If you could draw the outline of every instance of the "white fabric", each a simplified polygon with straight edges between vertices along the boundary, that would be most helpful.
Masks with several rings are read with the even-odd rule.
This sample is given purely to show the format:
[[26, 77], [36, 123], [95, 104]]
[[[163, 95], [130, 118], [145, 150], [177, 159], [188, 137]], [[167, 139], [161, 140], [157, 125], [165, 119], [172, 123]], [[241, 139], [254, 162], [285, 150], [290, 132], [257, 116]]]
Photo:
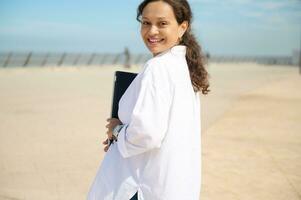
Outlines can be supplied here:
[[138, 200], [199, 200], [201, 185], [201, 145], [200, 100], [199, 93], [194, 92], [190, 79], [188, 67], [185, 57], [186, 47], [181, 45], [177, 45], [165, 51], [150, 59], [133, 81], [120, 100], [118, 115], [124, 125], [118, 136], [118, 141], [111, 145], [101, 164], [88, 194], [88, 200], [128, 200], [138, 191]]

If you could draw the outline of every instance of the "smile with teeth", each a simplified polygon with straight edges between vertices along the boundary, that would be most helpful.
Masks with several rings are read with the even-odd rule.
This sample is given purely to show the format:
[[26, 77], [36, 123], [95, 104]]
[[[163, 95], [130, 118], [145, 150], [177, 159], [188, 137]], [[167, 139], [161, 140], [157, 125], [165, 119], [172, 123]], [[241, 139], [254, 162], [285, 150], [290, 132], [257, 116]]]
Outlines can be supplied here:
[[162, 42], [164, 39], [160, 39], [148, 38], [148, 42], [152, 44], [154, 44]]

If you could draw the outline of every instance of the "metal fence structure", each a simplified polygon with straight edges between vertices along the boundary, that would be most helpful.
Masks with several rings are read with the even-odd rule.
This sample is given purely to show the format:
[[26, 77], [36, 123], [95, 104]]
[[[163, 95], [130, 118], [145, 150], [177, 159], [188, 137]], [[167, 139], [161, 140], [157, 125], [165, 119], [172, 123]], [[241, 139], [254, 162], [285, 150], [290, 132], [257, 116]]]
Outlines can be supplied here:
[[296, 65], [298, 64], [293, 62], [293, 57], [291, 56], [211, 56], [213, 57], [208, 60], [211, 62], [219, 62], [217, 63], [224, 62], [251, 62], [260, 64], [271, 65], [291, 65], [291, 66]]
[[0, 53], [0, 67], [18, 67], [41, 66], [41, 67], [48, 66], [93, 66], [116, 65], [127, 65], [140, 64], [151, 58], [151, 55], [139, 54], [133, 54], [128, 56], [123, 53], [118, 54], [102, 53], [42, 53], [26, 52], [28, 53], [20, 52], [8, 52], [6, 53]]
[[[18, 67], [41, 66], [41, 67], [48, 66], [95, 66], [116, 65], [120, 65], [129, 67], [131, 65], [139, 65], [144, 63], [153, 56], [150, 54], [130, 54], [122, 53], [118, 54], [100, 53], [46, 53], [24, 52], [2, 52], [0, 55], [0, 67]], [[293, 56], [250, 56], [242, 57], [244, 56], [212, 56], [207, 60], [210, 62], [251, 62], [270, 65], [290, 65], [292, 66], [299, 64], [294, 62]]]

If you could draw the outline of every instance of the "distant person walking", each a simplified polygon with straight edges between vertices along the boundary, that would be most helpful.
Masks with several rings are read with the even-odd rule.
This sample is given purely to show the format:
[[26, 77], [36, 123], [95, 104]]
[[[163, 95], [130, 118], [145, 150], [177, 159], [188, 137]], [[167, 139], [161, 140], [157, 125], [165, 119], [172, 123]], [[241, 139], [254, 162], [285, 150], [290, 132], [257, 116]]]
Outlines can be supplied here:
[[124, 51], [125, 61], [124, 65], [125, 67], [126, 68], [130, 68], [130, 61], [131, 57], [130, 56], [130, 52], [128, 48], [126, 47]]
[[[209, 91], [208, 74], [204, 66], [204, 58], [199, 45], [191, 32], [191, 25], [192, 15], [190, 6], [186, 0], [144, 0], [137, 9], [137, 19], [141, 24], [141, 36], [146, 46], [154, 57], [146, 62], [142, 70], [138, 74], [119, 101], [118, 119], [114, 118], [107, 119], [108, 139], [103, 142], [106, 154], [99, 168], [88, 194], [88, 200], [199, 200], [201, 185], [201, 135], [200, 102], [199, 92], [206, 95]], [[110, 139], [117, 141], [109, 145]]]

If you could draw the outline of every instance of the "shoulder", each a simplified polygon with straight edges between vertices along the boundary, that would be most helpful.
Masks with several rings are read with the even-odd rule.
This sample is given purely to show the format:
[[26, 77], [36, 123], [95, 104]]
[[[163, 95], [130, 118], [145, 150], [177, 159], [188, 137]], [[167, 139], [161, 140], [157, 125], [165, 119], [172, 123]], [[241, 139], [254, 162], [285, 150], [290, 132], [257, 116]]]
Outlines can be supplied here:
[[145, 73], [154, 73], [163, 76], [171, 76], [171, 75], [173, 72], [173, 68], [175, 60], [171, 55], [167, 54], [156, 57], [154, 57], [150, 59], [145, 63], [144, 68]]
[[162, 57], [155, 57], [148, 60], [143, 67], [142, 80], [146, 80], [150, 81], [151, 84], [155, 86], [160, 86], [160, 88], [170, 89], [171, 85], [172, 75], [170, 69], [168, 68], [169, 66], [166, 62], [166, 58]]

